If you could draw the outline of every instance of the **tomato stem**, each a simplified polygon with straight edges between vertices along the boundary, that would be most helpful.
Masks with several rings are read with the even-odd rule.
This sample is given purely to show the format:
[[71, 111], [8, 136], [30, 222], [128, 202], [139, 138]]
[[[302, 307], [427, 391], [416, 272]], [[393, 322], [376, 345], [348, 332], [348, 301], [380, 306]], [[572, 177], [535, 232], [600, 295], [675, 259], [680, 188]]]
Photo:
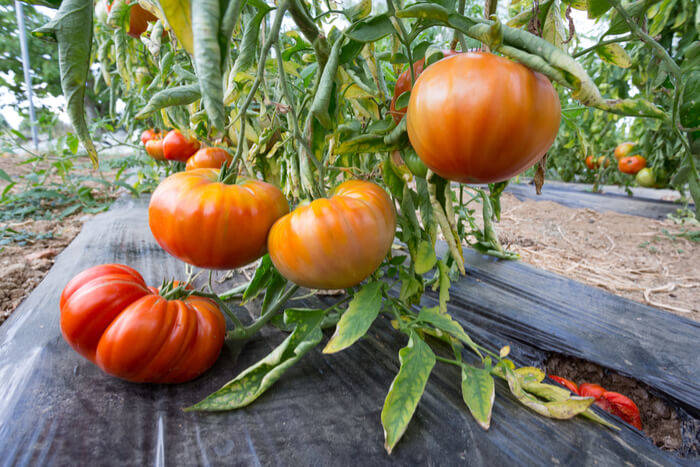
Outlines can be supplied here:
[[279, 312], [282, 307], [293, 295], [299, 288], [299, 286], [295, 284], [285, 291], [283, 295], [266, 310], [265, 309], [259, 319], [248, 326], [244, 326], [236, 329], [233, 331], [228, 333], [228, 338], [234, 340], [246, 340], [253, 336], [258, 331], [275, 315]]

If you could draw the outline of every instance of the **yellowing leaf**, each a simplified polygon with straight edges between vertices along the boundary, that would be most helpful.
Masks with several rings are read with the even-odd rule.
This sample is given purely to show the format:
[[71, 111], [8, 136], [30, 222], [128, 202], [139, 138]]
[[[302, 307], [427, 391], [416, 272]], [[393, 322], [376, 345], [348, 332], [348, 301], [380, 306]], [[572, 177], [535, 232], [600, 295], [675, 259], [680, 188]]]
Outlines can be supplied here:
[[629, 68], [631, 65], [631, 59], [623, 47], [616, 43], [612, 43], [597, 48], [596, 51], [598, 55], [602, 60], [622, 68]]
[[191, 6], [189, 0], [160, 0], [160, 6], [170, 27], [185, 50], [191, 54], [193, 53], [193, 40], [191, 18]]

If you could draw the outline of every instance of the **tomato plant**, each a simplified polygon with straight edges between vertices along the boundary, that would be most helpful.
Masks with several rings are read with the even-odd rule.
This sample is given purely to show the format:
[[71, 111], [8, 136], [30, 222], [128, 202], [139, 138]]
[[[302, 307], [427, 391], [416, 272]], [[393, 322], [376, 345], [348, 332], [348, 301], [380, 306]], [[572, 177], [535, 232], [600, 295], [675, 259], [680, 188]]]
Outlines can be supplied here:
[[78, 274], [65, 287], [60, 297], [61, 330], [65, 339], [76, 351], [111, 375], [134, 382], [175, 383], [187, 381], [197, 377], [211, 366], [218, 356], [224, 341], [225, 321], [215, 302], [208, 298], [193, 296], [182, 299], [170, 300], [150, 290], [138, 272], [127, 266], [116, 264], [94, 266]]
[[[494, 377], [503, 379], [520, 403], [546, 417], [569, 418], [581, 414], [605, 423], [588, 409], [593, 402], [544, 383], [542, 371], [515, 367], [506, 355], [472, 340], [465, 329], [447, 313], [450, 284], [466, 272], [464, 246], [504, 260], [518, 257], [501, 246], [496, 229], [500, 213], [500, 197], [509, 179], [535, 166], [537, 177], [630, 184], [631, 178], [608, 165], [621, 141], [633, 141], [661, 182], [689, 191], [699, 205], [697, 90], [697, 34], [691, 0], [623, 4], [619, 1], [570, 3], [607, 27], [592, 46], [583, 48], [562, 2], [514, 2], [506, 8], [454, 1], [408, 3], [394, 0], [378, 5], [362, 0], [347, 8], [315, 0], [205, 0], [140, 0], [137, 5], [155, 16], [138, 40], [129, 36], [134, 2], [114, 0], [108, 15], [93, 23], [92, 1], [63, 0], [53, 20], [36, 34], [56, 40], [69, 117], [88, 154], [97, 161], [83, 107], [86, 81], [108, 102], [111, 120], [133, 132], [144, 127], [169, 129], [161, 144], [164, 159], [199, 165], [202, 158], [215, 167], [180, 171], [182, 163], [152, 163], [166, 177], [154, 192], [149, 208], [149, 224], [156, 241], [170, 254], [190, 264], [209, 269], [233, 269], [261, 258], [253, 278], [239, 292], [218, 295], [171, 285], [171, 292], [216, 300], [220, 306], [242, 294], [242, 303], [265, 293], [259, 318], [247, 326], [224, 308], [233, 324], [226, 338], [245, 341], [269, 323], [291, 333], [269, 356], [233, 378], [230, 385], [194, 405], [191, 410], [229, 411], [252, 403], [292, 365], [323, 340], [323, 327], [336, 327], [323, 352], [341, 352], [367, 333], [375, 319], [389, 319], [408, 344], [399, 353], [400, 366], [380, 413], [387, 451], [394, 449], [408, 426], [436, 362], [458, 368], [467, 408], [484, 430], [490, 426], [495, 390]], [[338, 288], [346, 295], [330, 307], [305, 310], [284, 307], [302, 285], [315, 289]], [[425, 336], [436, 336], [454, 347], [455, 359], [440, 356], [439, 346]], [[438, 295], [436, 308], [419, 307], [426, 290]], [[158, 139], [146, 142], [149, 153], [160, 159]], [[462, 359], [462, 350], [476, 354], [476, 364]], [[447, 246], [445, 254], [436, 254], [438, 240]], [[597, 170], [584, 170], [587, 157]]]

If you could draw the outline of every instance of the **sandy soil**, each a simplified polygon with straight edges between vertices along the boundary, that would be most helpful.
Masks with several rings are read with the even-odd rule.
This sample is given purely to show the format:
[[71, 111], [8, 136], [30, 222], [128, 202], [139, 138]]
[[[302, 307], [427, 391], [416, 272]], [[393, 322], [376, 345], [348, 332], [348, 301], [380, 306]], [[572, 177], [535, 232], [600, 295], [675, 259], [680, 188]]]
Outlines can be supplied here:
[[700, 320], [700, 242], [690, 240], [684, 232], [700, 230], [700, 225], [679, 225], [669, 219], [661, 221], [610, 212], [601, 213], [588, 209], [572, 209], [552, 202], [520, 201], [510, 194], [504, 194], [502, 201], [502, 220], [497, 226], [499, 238], [505, 247], [521, 255], [521, 260], [534, 266], [551, 271], [630, 299], [651, 305], [694, 320]]

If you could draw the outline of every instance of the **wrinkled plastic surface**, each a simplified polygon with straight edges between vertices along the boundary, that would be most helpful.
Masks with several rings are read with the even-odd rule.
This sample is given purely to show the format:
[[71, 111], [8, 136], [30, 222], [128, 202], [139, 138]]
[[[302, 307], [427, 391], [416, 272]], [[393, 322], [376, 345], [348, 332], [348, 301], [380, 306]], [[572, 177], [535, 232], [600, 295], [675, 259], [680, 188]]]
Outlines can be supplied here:
[[620, 213], [656, 219], [665, 219], [670, 214], [683, 207], [680, 203], [652, 198], [648, 190], [636, 190], [641, 194], [631, 197], [622, 192], [614, 192], [610, 190], [604, 193], [599, 193], [588, 191], [577, 184], [558, 182], [552, 182], [545, 180], [542, 190], [541, 195], [537, 195], [534, 185], [519, 183], [510, 184], [505, 190], [520, 200], [552, 201], [568, 207], [577, 208], [590, 208], [599, 212], [612, 211]]
[[[147, 227], [146, 200], [122, 199], [108, 212], [87, 223], [79, 236], [60, 256], [45, 279], [4, 325], [0, 326], [0, 465], [331, 465], [437, 464], [442, 465], [530, 465], [535, 464], [594, 465], [688, 464], [692, 462], [659, 450], [638, 432], [624, 425], [619, 433], [579, 418], [568, 422], [542, 418], [519, 405], [499, 380], [491, 429], [486, 433], [472, 420], [461, 398], [458, 373], [451, 367], [436, 365], [414, 418], [391, 457], [384, 452], [380, 416], [383, 399], [398, 368], [397, 352], [406, 343], [383, 318], [377, 321], [366, 337], [345, 351], [327, 357], [315, 348], [250, 407], [226, 413], [185, 413], [180, 409], [198, 401], [266, 354], [285, 337], [283, 333], [267, 328], [243, 348], [226, 348], [212, 369], [196, 380], [182, 385], [137, 385], [109, 377], [71, 350], [60, 335], [58, 301], [63, 286], [76, 273], [97, 263], [118, 262], [137, 268], [151, 285], [165, 277], [183, 278], [183, 265], [158, 248]], [[560, 284], [547, 275], [535, 277], [541, 295], [471, 276], [453, 287], [450, 309], [477, 339], [488, 338], [512, 344], [514, 358], [521, 364], [542, 360], [544, 353], [528, 344], [552, 331], [535, 331], [526, 324], [507, 322], [526, 301], [539, 303], [543, 317], [557, 312], [562, 303], [549, 303], [547, 293]], [[576, 347], [599, 354], [592, 340], [600, 338], [583, 323], [560, 340], [575, 338]], [[602, 292], [593, 290], [583, 297], [569, 296], [567, 301], [599, 309]], [[657, 349], [643, 350], [655, 354], [648, 364], [658, 364], [656, 355], [669, 351], [674, 336], [662, 336]], [[236, 310], [242, 318], [250, 317], [256, 306]], [[498, 276], [499, 264], [486, 263], [489, 274]], [[626, 342], [615, 343], [621, 348], [640, 338], [630, 333]], [[528, 306], [526, 313], [530, 317], [536, 307]], [[691, 375], [697, 375], [697, 364], [691, 368]]]

